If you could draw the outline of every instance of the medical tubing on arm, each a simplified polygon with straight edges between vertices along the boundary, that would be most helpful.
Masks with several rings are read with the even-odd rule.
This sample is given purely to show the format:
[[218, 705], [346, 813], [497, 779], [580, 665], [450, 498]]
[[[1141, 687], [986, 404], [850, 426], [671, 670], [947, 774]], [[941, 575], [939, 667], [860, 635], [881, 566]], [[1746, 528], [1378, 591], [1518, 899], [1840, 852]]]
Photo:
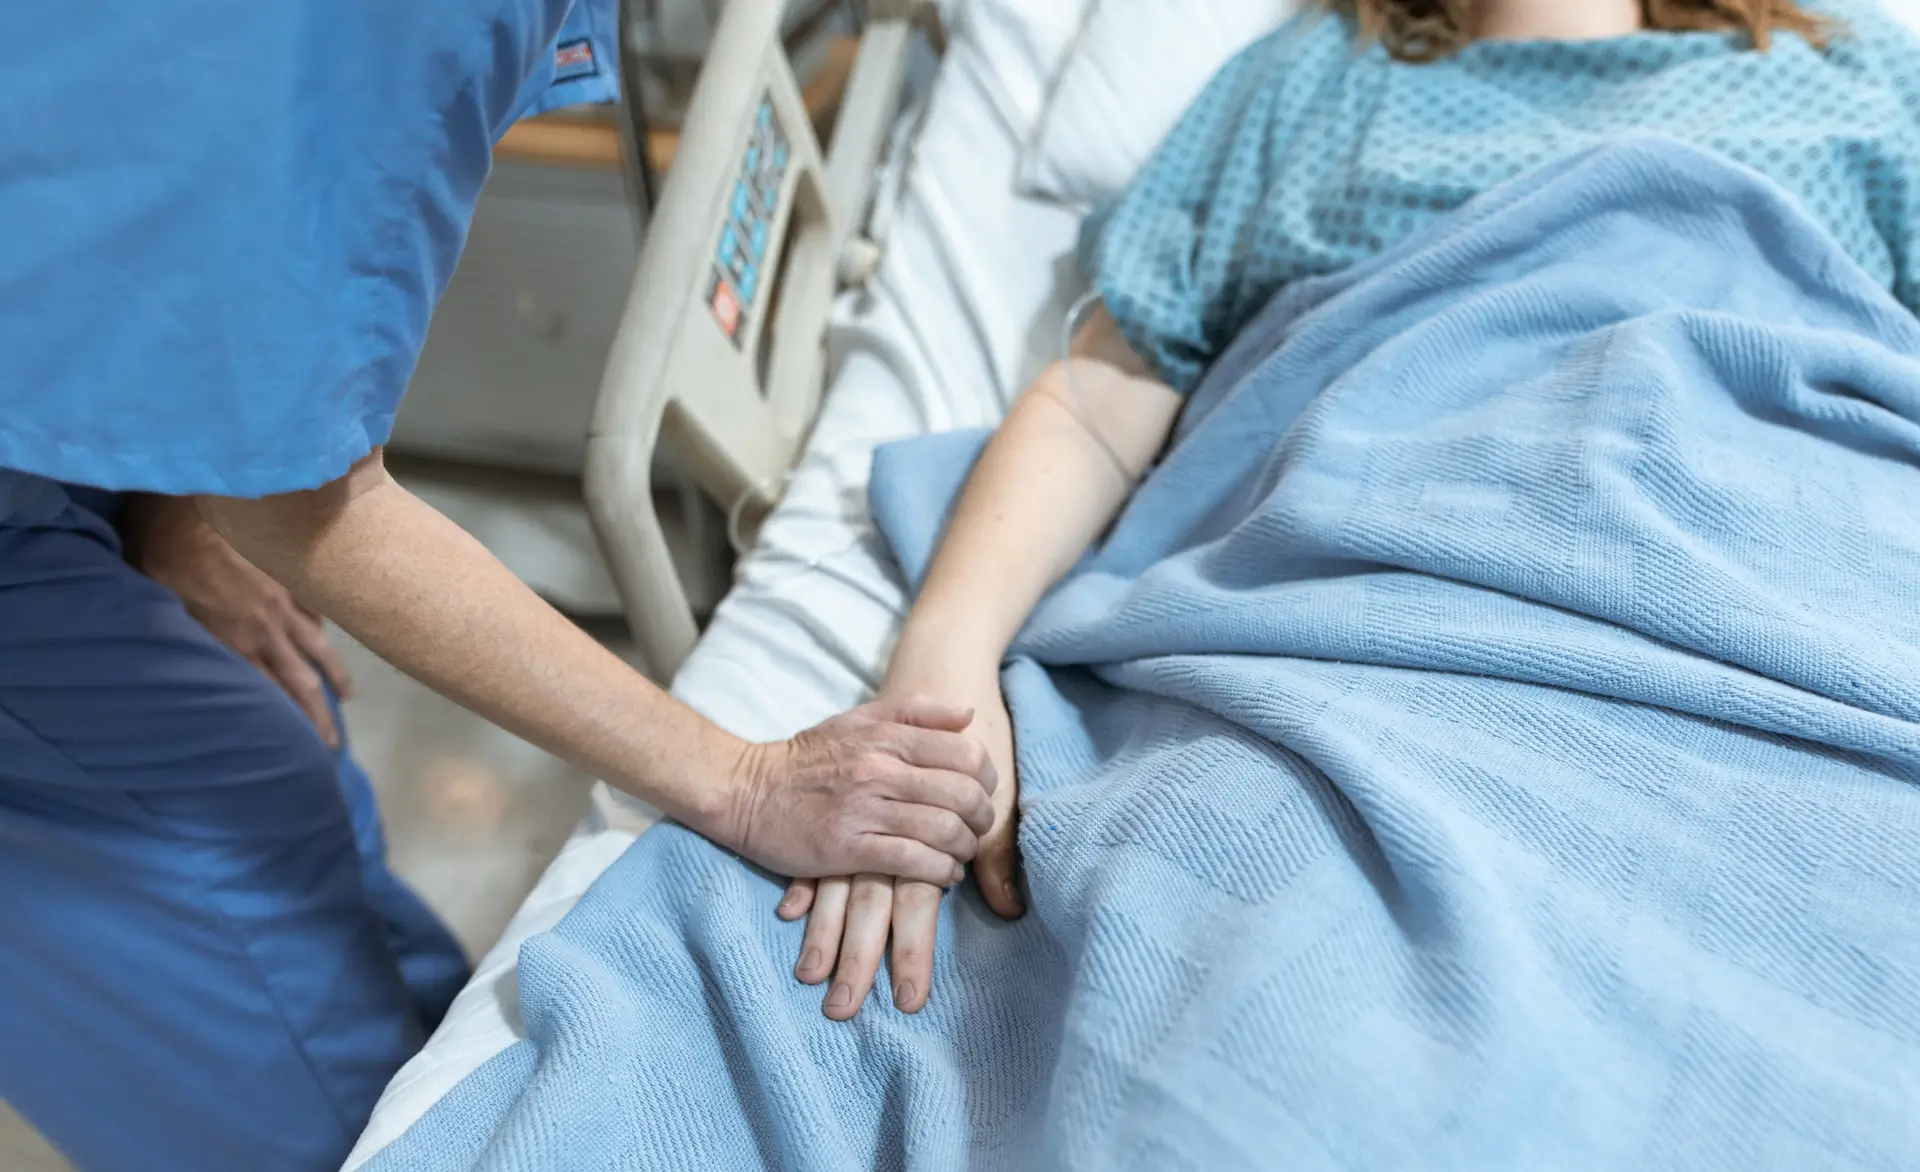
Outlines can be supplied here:
[[1108, 460], [1125, 485], [1134, 486], [1143, 478], [1142, 472], [1131, 468], [1095, 422], [1094, 414], [1082, 396], [1076, 374], [1073, 341], [1086, 316], [1101, 300], [1098, 289], [1088, 291], [1073, 303], [1063, 318], [1061, 340], [1061, 367], [1068, 392], [1067, 399], [1063, 404]]

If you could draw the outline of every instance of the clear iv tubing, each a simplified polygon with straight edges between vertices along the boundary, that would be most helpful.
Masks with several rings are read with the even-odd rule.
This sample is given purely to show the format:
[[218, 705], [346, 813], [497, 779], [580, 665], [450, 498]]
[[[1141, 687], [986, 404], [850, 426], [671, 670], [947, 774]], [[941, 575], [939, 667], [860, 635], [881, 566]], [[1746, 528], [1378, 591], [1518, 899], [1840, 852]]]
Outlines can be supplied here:
[[[749, 556], [757, 553], [756, 561], [763, 565], [779, 561], [796, 561], [796, 565], [784, 573], [771, 576], [755, 575], [752, 583], [763, 588], [774, 586], [809, 574], [828, 570], [828, 563], [857, 549], [875, 533], [871, 525], [858, 524], [846, 542], [820, 553], [808, 556], [764, 549], [755, 550], [747, 541], [742, 528], [745, 510], [760, 489], [777, 483], [782, 496], [798, 470], [787, 470], [763, 485], [748, 489], [739, 496], [727, 511], [726, 534], [729, 545], [740, 560], [736, 573], [744, 577]], [[870, 584], [859, 580], [858, 575], [840, 575], [843, 582], [896, 613], [901, 609], [898, 602], [875, 594]]]
[[[1060, 362], [1070, 401], [1064, 404], [1110, 462], [1125, 484], [1133, 485], [1141, 478], [1127, 464], [1094, 421], [1078, 386], [1073, 351], [1073, 340], [1088, 313], [1101, 300], [1098, 290], [1089, 290], [1072, 304], [1063, 318], [1060, 341]], [[744, 558], [752, 551], [742, 530], [746, 509], [761, 489], [770, 486], [762, 483], [742, 492], [727, 510], [726, 533], [728, 543], [737, 557]], [[826, 562], [854, 550], [872, 534], [871, 527], [862, 525], [848, 542], [823, 553], [806, 558], [789, 573], [762, 583], [769, 585], [823, 569]], [[794, 478], [795, 470], [789, 469], [776, 478], [782, 494]]]

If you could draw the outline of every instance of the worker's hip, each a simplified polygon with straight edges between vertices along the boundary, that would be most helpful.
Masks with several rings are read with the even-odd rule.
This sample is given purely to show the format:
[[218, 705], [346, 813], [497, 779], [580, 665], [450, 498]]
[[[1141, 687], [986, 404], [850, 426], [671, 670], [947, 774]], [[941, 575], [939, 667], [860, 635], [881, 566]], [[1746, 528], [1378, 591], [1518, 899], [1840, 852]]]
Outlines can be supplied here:
[[172, 594], [126, 564], [105, 512], [72, 503], [72, 512], [48, 523], [0, 526], [0, 889], [14, 894], [0, 905], [0, 1093], [84, 1168], [337, 1167], [390, 1076], [415, 1051], [465, 976], [464, 959], [449, 935], [385, 869], [372, 791], [356, 766], [328, 749], [284, 693], [200, 628]]

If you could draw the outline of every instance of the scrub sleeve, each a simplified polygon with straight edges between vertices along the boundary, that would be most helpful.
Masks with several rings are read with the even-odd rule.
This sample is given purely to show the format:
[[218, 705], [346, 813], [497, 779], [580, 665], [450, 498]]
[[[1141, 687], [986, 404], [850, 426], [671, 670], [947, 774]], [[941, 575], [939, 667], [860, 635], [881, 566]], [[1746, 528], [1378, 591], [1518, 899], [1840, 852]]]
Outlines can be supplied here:
[[200, 628], [172, 594], [126, 565], [112, 521], [114, 490], [252, 496], [314, 487], [336, 477], [386, 438], [437, 300], [460, 253], [496, 137], [524, 112], [615, 97], [615, 0], [298, 0], [269, 4], [222, 0], [0, 4], [0, 300], [0, 500], [0, 891], [0, 1094], [86, 1172], [338, 1168], [388, 1081], [436, 1025], [468, 971], [456, 942], [388, 868], [371, 786], [348, 755], [331, 753], [284, 693]]

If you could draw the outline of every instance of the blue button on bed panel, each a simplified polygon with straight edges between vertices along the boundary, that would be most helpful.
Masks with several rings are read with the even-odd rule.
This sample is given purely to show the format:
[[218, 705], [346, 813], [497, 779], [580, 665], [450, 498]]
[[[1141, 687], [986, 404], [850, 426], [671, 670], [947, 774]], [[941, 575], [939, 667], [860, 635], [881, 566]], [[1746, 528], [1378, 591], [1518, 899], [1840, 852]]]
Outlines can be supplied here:
[[739, 286], [743, 300], [749, 304], [753, 301], [757, 284], [757, 267], [750, 264], [739, 275]]
[[750, 172], [758, 169], [761, 152], [758, 144], [750, 147], [746, 154], [745, 161], [745, 169]]
[[736, 220], [744, 222], [748, 220], [751, 214], [751, 207], [748, 187], [744, 179], [737, 182], [732, 207], [732, 214]]
[[751, 230], [751, 253], [756, 260], [764, 258], [769, 234], [769, 229], [766, 221], [762, 220], [754, 223]]
[[738, 235], [733, 225], [729, 224], [723, 230], [717, 253], [719, 261], [723, 265], [727, 263], [737, 250], [739, 245]]

